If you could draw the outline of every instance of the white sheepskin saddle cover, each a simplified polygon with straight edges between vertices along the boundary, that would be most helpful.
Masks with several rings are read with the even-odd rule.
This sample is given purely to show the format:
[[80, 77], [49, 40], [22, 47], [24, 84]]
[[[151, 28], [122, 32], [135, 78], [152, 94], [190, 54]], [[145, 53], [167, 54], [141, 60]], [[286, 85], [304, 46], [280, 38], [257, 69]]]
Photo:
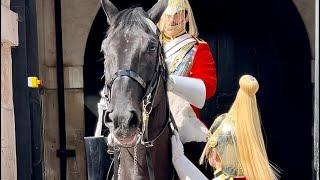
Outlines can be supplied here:
[[169, 103], [171, 111], [178, 128], [180, 138], [183, 144], [189, 142], [206, 142], [206, 139], [208, 131], [207, 127], [198, 119], [190, 104], [182, 98], [170, 92], [168, 92]]

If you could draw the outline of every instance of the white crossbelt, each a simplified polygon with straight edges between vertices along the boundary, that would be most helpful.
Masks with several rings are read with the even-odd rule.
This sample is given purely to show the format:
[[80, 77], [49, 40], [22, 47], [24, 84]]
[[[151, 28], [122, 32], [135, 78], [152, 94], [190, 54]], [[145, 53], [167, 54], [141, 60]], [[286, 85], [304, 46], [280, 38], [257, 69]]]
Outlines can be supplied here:
[[178, 51], [184, 46], [189, 43], [197, 41], [192, 37], [192, 36], [188, 34], [183, 34], [185, 35], [180, 36], [168, 43], [164, 45], [163, 50], [164, 48], [165, 57], [166, 59], [169, 58]]

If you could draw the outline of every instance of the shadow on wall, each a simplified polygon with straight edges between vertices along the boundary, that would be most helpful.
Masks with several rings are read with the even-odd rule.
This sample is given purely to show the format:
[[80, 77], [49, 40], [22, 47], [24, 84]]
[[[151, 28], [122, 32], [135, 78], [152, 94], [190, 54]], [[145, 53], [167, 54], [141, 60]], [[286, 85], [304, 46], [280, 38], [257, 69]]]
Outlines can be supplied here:
[[[238, 87], [238, 80], [242, 74], [251, 74], [258, 78], [260, 89], [258, 93], [258, 101], [260, 108], [262, 122], [267, 142], [267, 148], [270, 159], [282, 169], [282, 179], [312, 179], [312, 124], [313, 120], [312, 111], [311, 58], [309, 43], [306, 30], [299, 14], [293, 3], [288, 0], [279, 1], [273, 0], [256, 1], [250, 0], [205, 0], [190, 0], [200, 33], [200, 37], [210, 44], [217, 64], [218, 86], [218, 92], [206, 105], [201, 112], [204, 118], [210, 125], [214, 117], [221, 113], [226, 112], [233, 100]], [[103, 56], [100, 52], [100, 46], [108, 26], [103, 11], [99, 10], [91, 29], [86, 46], [84, 70], [84, 85], [86, 125], [86, 135], [93, 135], [96, 119], [96, 105], [98, 98], [98, 92], [102, 89], [104, 80], [100, 80], [103, 74]], [[147, 9], [156, 1], [137, 1], [127, 2], [114, 2], [119, 9], [125, 8], [137, 3], [144, 4]]]

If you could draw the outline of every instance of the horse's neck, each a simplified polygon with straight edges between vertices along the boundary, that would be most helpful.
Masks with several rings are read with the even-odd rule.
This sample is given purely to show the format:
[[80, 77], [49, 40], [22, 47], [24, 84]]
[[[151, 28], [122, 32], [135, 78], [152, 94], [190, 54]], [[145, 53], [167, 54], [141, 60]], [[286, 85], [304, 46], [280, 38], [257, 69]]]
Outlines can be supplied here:
[[[148, 169], [146, 161], [146, 155], [147, 151], [145, 146], [139, 144], [137, 148], [137, 165], [135, 168], [134, 161], [134, 148], [126, 149], [121, 150], [120, 164], [121, 168], [120, 179], [124, 179], [128, 180], [133, 179], [149, 179]], [[171, 151], [169, 148], [169, 126], [167, 126], [161, 136], [154, 142], [154, 146], [150, 147], [153, 167], [154, 171], [155, 179], [170, 179], [171, 173]], [[167, 103], [164, 98], [163, 102], [160, 102], [159, 106], [153, 109], [149, 119], [149, 130], [153, 131], [149, 131], [151, 139], [150, 140], [159, 134], [164, 125], [167, 120], [166, 118], [168, 117], [166, 109]], [[134, 167], [137, 171], [136, 177], [134, 177]]]

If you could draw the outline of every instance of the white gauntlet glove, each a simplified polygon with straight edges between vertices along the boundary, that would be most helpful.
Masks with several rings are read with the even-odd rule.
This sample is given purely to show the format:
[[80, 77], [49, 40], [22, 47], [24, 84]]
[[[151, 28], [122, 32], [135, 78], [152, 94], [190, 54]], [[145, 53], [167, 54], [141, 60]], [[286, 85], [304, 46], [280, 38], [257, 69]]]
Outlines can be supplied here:
[[198, 108], [202, 108], [203, 107], [205, 103], [206, 93], [206, 88], [204, 82], [200, 79], [193, 78], [181, 76], [173, 75], [169, 75], [167, 86], [168, 90], [177, 95], [181, 97], [190, 103]]
[[173, 136], [171, 137], [172, 149], [172, 162], [176, 170], [178, 175], [181, 180], [208, 180], [202, 173], [200, 170], [198, 170], [196, 166], [184, 155], [184, 151], [183, 144], [181, 143], [179, 135], [177, 131], [175, 130], [173, 130]]
[[184, 150], [183, 145], [180, 139], [178, 132], [175, 130], [173, 130], [173, 134], [174, 133], [171, 138], [172, 148], [172, 161], [173, 163], [180, 158], [184, 156]]

